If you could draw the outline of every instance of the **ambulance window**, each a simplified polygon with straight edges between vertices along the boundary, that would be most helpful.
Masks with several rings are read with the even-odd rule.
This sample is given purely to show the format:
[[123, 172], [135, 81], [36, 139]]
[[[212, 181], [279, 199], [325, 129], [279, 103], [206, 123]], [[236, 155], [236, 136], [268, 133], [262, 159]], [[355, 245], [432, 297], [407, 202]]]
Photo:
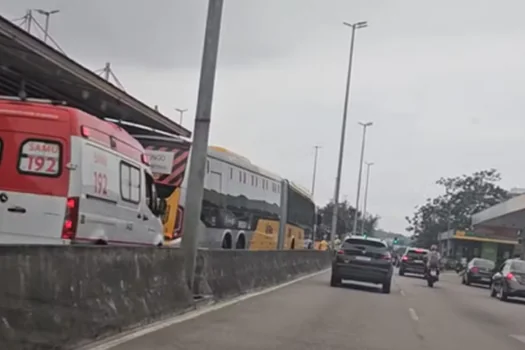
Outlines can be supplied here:
[[146, 172], [144, 172], [145, 180], [145, 184], [146, 200], [148, 207], [152, 210], [156, 201], [157, 196], [158, 198], [156, 187], [154, 180], [152, 176]]
[[38, 139], [28, 139], [22, 143], [19, 153], [18, 167], [18, 171], [23, 174], [54, 177], [60, 176], [61, 170], [61, 144], [54, 141]]
[[125, 201], [136, 203], [140, 203], [141, 182], [141, 178], [140, 169], [128, 163], [121, 161], [120, 166], [120, 186], [121, 198]]

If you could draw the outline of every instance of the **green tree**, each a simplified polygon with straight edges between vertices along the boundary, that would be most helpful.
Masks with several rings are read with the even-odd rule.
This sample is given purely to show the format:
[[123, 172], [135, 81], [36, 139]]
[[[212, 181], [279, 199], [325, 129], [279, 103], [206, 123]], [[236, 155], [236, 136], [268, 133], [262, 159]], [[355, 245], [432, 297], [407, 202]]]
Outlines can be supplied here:
[[[347, 201], [339, 203], [337, 228], [336, 232], [339, 237], [341, 237], [352, 232], [353, 228], [353, 222], [356, 211], [354, 207]], [[324, 207], [318, 208], [319, 213], [323, 216], [323, 223], [318, 230], [316, 239], [321, 239], [325, 234], [329, 234], [331, 232], [332, 218], [334, 206], [334, 202], [329, 202]], [[380, 217], [372, 215], [367, 215], [366, 219], [364, 219], [364, 231], [370, 236], [372, 236], [377, 227]], [[362, 213], [358, 212], [358, 230], [360, 233], [363, 222]]]
[[410, 217], [405, 217], [409, 225], [407, 230], [411, 232], [417, 246], [427, 246], [437, 243], [439, 233], [452, 229], [467, 230], [471, 229], [471, 215], [502, 202], [510, 198], [510, 194], [495, 183], [501, 181], [501, 175], [494, 169], [490, 169], [476, 172], [471, 175], [466, 175], [450, 178], [442, 178], [435, 182], [444, 188], [444, 194], [433, 198], [428, 198], [424, 204], [416, 207], [415, 213]]

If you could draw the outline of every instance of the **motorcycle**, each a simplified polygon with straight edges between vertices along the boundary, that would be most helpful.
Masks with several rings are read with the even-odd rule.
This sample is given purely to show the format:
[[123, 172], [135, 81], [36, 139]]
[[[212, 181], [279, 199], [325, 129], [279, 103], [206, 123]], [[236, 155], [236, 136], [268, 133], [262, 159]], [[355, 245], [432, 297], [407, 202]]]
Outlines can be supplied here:
[[427, 280], [428, 287], [433, 287], [434, 283], [439, 280], [438, 279], [439, 273], [437, 268], [436, 267], [432, 267], [427, 270], [426, 278]]

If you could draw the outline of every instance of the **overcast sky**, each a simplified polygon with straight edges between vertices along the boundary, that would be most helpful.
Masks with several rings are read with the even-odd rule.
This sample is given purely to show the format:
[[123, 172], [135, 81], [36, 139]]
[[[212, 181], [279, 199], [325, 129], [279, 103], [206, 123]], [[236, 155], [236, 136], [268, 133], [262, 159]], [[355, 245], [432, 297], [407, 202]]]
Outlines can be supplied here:
[[[519, 156], [525, 142], [525, 101], [523, 90], [525, 78], [525, 0], [450, 0], [432, 1], [410, 0], [225, 0], [210, 141], [247, 156], [252, 162], [308, 187], [311, 183], [314, 144], [321, 145], [315, 201], [322, 205], [333, 197], [344, 95], [350, 31], [342, 22], [368, 21], [370, 26], [357, 32], [341, 196], [355, 203], [361, 132], [358, 121], [373, 121], [375, 125], [369, 128], [365, 160], [373, 162], [368, 203], [369, 211], [381, 216], [380, 228], [404, 233], [404, 216], [412, 214], [414, 206], [440, 191], [433, 183], [441, 176], [453, 176], [493, 167], [501, 171], [505, 188], [525, 186], [524, 167]], [[26, 8], [60, 9], [62, 13], [52, 16], [50, 33], [70, 56], [91, 69], [100, 69], [108, 60], [126, 90], [150, 105], [158, 105], [165, 114], [176, 117], [175, 107], [189, 109], [184, 125], [192, 129], [195, 108], [207, 4], [207, 0], [154, 0], [147, 2], [116, 0], [0, 0], [0, 13], [9, 19], [23, 16]]]

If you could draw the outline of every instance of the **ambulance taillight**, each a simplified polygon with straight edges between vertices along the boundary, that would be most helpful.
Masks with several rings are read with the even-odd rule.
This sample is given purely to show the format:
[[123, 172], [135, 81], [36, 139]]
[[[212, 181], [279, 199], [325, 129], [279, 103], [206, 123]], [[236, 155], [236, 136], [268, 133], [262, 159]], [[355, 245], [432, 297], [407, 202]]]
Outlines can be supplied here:
[[66, 200], [67, 202], [62, 233], [62, 239], [70, 240], [75, 238], [78, 223], [79, 203], [79, 197], [71, 197]]
[[85, 126], [81, 126], [81, 135], [85, 138], [89, 138], [90, 134], [89, 128], [88, 128]]
[[150, 165], [150, 161], [148, 155], [144, 153], [141, 155], [141, 159], [142, 163], [148, 166]]

